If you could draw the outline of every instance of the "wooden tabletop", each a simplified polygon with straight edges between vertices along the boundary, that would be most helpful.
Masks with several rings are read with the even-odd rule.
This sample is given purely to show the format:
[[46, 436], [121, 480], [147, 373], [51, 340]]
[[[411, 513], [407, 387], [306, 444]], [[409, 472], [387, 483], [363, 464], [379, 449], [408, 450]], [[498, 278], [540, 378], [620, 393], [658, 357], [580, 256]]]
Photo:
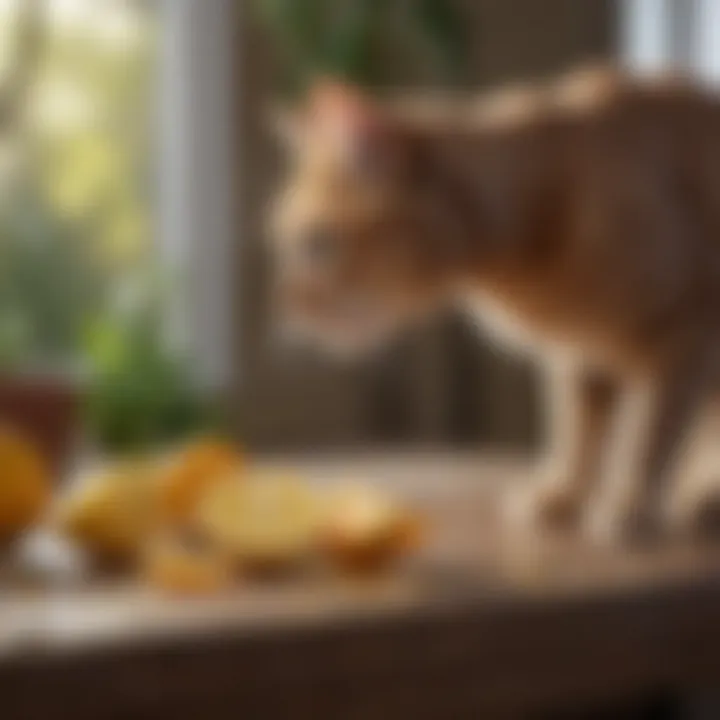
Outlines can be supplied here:
[[319, 572], [278, 583], [244, 584], [226, 596], [200, 600], [169, 600], [127, 580], [75, 582], [37, 565], [48, 552], [36, 539], [11, 561], [0, 597], [0, 695], [4, 717], [91, 717], [232, 717], [393, 718], [484, 717], [619, 698], [663, 687], [689, 688], [720, 683], [720, 553], [713, 547], [672, 546], [628, 553], [595, 550], [573, 537], [512, 537], [499, 526], [496, 510], [499, 491], [522, 476], [517, 463], [479, 457], [430, 454], [275, 461], [266, 464], [291, 467], [320, 483], [355, 477], [387, 485], [413, 502], [428, 516], [430, 529], [426, 548], [392, 576], [365, 583], [342, 581]]

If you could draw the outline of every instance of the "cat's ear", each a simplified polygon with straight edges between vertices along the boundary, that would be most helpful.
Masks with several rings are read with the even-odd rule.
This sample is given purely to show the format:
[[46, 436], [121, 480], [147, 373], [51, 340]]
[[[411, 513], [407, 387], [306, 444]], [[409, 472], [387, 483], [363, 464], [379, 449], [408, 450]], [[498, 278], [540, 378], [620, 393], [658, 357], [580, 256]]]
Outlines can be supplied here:
[[387, 154], [391, 147], [391, 126], [381, 107], [361, 91], [351, 86], [333, 80], [324, 80], [317, 83], [310, 92], [309, 113], [310, 123], [317, 136], [341, 158], [352, 166], [361, 169], [378, 168], [388, 160]]

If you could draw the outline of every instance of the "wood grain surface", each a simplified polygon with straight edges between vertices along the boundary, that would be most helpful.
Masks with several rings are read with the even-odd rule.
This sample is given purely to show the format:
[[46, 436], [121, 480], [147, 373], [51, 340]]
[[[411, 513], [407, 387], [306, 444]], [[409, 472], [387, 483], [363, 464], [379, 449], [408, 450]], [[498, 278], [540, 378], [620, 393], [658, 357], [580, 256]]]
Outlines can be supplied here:
[[243, 583], [226, 596], [200, 600], [168, 600], [127, 579], [78, 580], [54, 569], [49, 540], [40, 551], [37, 538], [5, 560], [0, 604], [0, 718], [182, 717], [311, 718], [467, 718], [526, 715], [532, 711], [580, 707], [667, 689], [681, 691], [720, 684], [720, 552], [713, 546], [672, 544], [630, 553], [595, 550], [574, 537], [510, 536], [498, 523], [496, 508], [499, 492], [524, 474], [518, 462], [428, 453], [409, 456], [338, 457], [312, 461], [295, 458], [266, 461], [266, 466], [289, 467], [321, 483], [356, 477], [380, 483], [404, 495], [428, 517], [428, 541], [420, 553], [390, 576], [363, 583], [340, 580], [317, 568], [279, 583]]

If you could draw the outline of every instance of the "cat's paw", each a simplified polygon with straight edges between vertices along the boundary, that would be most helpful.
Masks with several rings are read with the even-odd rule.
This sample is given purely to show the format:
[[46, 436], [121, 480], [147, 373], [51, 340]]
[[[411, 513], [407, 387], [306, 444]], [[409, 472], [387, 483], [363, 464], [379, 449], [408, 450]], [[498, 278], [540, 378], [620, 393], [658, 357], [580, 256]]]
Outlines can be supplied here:
[[583, 535], [593, 544], [599, 547], [627, 547], [647, 544], [657, 539], [660, 531], [660, 523], [657, 515], [637, 504], [622, 504], [598, 502], [591, 502], [588, 506], [582, 525]]
[[579, 517], [581, 506], [581, 499], [569, 483], [543, 480], [527, 483], [520, 487], [511, 489], [504, 498], [503, 514], [506, 525], [512, 528], [529, 529], [562, 529], [573, 525]]

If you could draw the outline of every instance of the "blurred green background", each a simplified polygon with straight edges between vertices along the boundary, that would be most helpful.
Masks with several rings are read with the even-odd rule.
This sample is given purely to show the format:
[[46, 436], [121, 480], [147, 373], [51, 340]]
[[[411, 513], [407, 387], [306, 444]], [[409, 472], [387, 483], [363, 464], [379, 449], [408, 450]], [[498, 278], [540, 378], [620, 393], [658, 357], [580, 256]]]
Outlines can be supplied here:
[[1, 87], [13, 109], [2, 129], [0, 166], [0, 367], [8, 383], [18, 374], [62, 375], [80, 387], [86, 421], [95, 441], [112, 451], [134, 451], [207, 425], [210, 402], [202, 397], [179, 350], [168, 345], [163, 328], [162, 310], [167, 298], [154, 263], [156, 140], [154, 133], [158, 39], [158, 11], [151, 3], [80, 0], [46, 0], [33, 3], [6, 0], [0, 4]]
[[[200, 390], [183, 350], [168, 341], [163, 312], [172, 299], [172, 279], [163, 277], [156, 256], [157, 165], [156, 108], [162, 20], [160, 3], [118, 0], [0, 0], [0, 237], [0, 371], [9, 383], [16, 374], [40, 373], [71, 378], [82, 394], [85, 421], [94, 441], [113, 451], [133, 451], [218, 425], [220, 413], [213, 400]], [[330, 74], [372, 86], [383, 84], [386, 49], [430, 59], [436, 77], [446, 84], [462, 78], [465, 49], [461, 17], [447, 0], [392, 1], [382, 0], [255, 0], [254, 11], [281, 50], [277, 87], [279, 91], [299, 92], [317, 74]]]
[[[163, 277], [156, 256], [157, 165], [156, 108], [162, 22], [160, 3], [122, 0], [0, 0], [0, 209], [0, 371], [8, 383], [20, 372], [69, 376], [82, 392], [85, 421], [94, 441], [112, 451], [134, 451], [220, 424], [218, 406], [199, 388], [183, 349], [169, 343], [163, 320], [164, 309], [172, 300], [172, 279]], [[370, 85], [383, 85], [386, 50], [431, 61], [436, 77], [446, 85], [462, 79], [465, 53], [462, 19], [447, 0], [386, 1], [382, 0], [255, 0], [253, 9], [280, 50], [277, 90], [298, 93], [317, 74], [330, 74]]]

